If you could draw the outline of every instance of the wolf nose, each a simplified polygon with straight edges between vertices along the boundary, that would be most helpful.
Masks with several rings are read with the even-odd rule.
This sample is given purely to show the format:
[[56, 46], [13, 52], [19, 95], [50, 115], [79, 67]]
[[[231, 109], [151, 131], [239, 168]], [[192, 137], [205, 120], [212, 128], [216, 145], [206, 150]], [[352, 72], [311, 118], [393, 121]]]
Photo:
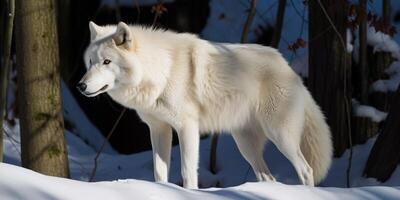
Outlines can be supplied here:
[[84, 92], [86, 90], [87, 86], [84, 82], [81, 82], [77, 84], [77, 87], [79, 91]]

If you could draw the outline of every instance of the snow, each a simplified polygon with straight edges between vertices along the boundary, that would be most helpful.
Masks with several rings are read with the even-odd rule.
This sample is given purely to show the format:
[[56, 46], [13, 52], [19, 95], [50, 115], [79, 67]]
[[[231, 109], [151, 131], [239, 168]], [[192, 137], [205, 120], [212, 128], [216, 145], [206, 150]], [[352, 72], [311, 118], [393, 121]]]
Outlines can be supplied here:
[[355, 110], [355, 115], [361, 117], [367, 117], [371, 119], [373, 121], [378, 123], [386, 119], [387, 115], [387, 113], [380, 111], [375, 108], [371, 106], [361, 105], [359, 105]]
[[[392, 56], [398, 60], [400, 60], [400, 47], [396, 41], [390, 36], [381, 32], [375, 30], [375, 28], [369, 25], [367, 27], [367, 44], [373, 47], [373, 52], [390, 52]], [[358, 28], [354, 31], [355, 35], [354, 48], [353, 55], [356, 62], [358, 62], [359, 46], [359, 33]]]
[[395, 59], [400, 60], [400, 48], [396, 41], [395, 41], [388, 35], [381, 32], [377, 32], [374, 27], [368, 26], [367, 33], [367, 43], [372, 46], [374, 47], [374, 52], [382, 51], [386, 52], [390, 52]]
[[346, 36], [347, 42], [346, 40], [347, 53], [352, 53], [354, 48], [352, 42], [353, 37], [350, 29], [347, 29], [346, 32], [347, 35]]
[[385, 112], [383, 112], [371, 106], [365, 105], [360, 105], [358, 102], [354, 101], [353, 102], [353, 109], [355, 116], [362, 117], [370, 118], [373, 122], [377, 122], [377, 123], [381, 122], [386, 119], [387, 115], [387, 113]]
[[385, 80], [378, 80], [373, 83], [371, 87], [371, 91], [388, 92], [388, 91], [392, 92], [396, 91], [400, 83], [400, 61], [394, 61], [385, 72], [387, 74], [390, 76], [389, 79]]
[[173, 184], [165, 183], [155, 183], [132, 179], [109, 182], [101, 182], [91, 183], [47, 176], [16, 166], [2, 163], [0, 167], [0, 198], [9, 200], [20, 199], [62, 199], [66, 200], [71, 199], [94, 199], [98, 200], [103, 199], [125, 200], [132, 199], [151, 200], [158, 199], [162, 200], [171, 199], [177, 200], [184, 199], [201, 200], [206, 199], [210, 200], [233, 199], [243, 200], [244, 199], [297, 199], [300, 197], [303, 199], [322, 199], [326, 200], [333, 199], [386, 199], [384, 200], [397, 199], [400, 195], [400, 187], [365, 187], [348, 189], [334, 188], [313, 188], [301, 185], [295, 186], [291, 186], [279, 183], [248, 183], [235, 187], [218, 189], [216, 188], [197, 190], [187, 190]]

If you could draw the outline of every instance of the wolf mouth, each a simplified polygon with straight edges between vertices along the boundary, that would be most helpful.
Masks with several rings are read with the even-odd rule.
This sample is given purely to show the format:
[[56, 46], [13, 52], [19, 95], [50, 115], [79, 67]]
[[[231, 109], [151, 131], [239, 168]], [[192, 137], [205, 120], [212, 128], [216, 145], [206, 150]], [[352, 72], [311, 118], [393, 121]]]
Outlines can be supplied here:
[[105, 85], [97, 91], [92, 93], [83, 93], [87, 96], [93, 96], [99, 93], [104, 91], [108, 88], [108, 84]]

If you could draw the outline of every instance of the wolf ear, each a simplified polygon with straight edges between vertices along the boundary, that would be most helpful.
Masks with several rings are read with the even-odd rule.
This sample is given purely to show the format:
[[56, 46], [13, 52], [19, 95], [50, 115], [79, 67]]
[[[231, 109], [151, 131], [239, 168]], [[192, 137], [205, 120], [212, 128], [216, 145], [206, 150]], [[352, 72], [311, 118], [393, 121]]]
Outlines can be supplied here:
[[132, 42], [133, 38], [132, 33], [128, 25], [123, 22], [119, 22], [117, 26], [117, 28], [116, 32], [113, 37], [113, 40], [118, 47], [122, 47], [127, 49], [131, 49], [133, 47], [133, 43]]
[[99, 34], [101, 27], [97, 25], [92, 21], [90, 21], [89, 24], [90, 36], [90, 40], [92, 41], [96, 39], [96, 38]]

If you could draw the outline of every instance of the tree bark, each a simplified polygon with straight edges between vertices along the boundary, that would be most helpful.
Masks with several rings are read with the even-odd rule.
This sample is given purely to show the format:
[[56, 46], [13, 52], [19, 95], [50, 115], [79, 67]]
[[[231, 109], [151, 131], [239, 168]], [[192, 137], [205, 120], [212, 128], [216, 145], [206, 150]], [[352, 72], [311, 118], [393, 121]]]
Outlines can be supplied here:
[[[369, 63], [368, 61], [367, 40], [367, 17], [366, 15], [367, 11], [366, 7], [367, 1], [365, 0], [359, 0], [358, 20], [359, 24], [359, 50], [358, 66], [355, 66], [355, 71], [359, 72], [356, 74], [352, 73], [358, 77], [359, 77], [359, 88], [357, 88], [360, 92], [357, 98], [362, 105], [368, 105], [370, 101], [369, 100], [369, 90], [371, 83], [371, 75], [370, 71], [368, 67]], [[361, 144], [365, 143], [368, 139], [377, 134], [378, 127], [378, 123], [372, 121], [370, 118], [364, 117], [353, 116], [352, 119], [353, 130], [352, 133], [352, 138], [353, 144]]]
[[384, 182], [389, 179], [391, 175], [398, 165], [400, 160], [400, 124], [398, 120], [400, 117], [400, 104], [397, 102], [400, 102], [400, 86], [399, 84], [395, 97], [392, 99], [390, 111], [386, 120], [383, 128], [381, 132], [378, 136], [369, 156], [366, 166], [364, 170], [364, 175], [367, 177], [371, 177], [375, 178], [380, 181]]
[[350, 89], [351, 71], [350, 63], [347, 60], [348, 58], [346, 50], [346, 32], [347, 14], [348, 6], [345, 1], [329, 0], [311, 0], [309, 3], [309, 73], [308, 86], [315, 99], [321, 107], [327, 118], [328, 125], [330, 126], [333, 138], [334, 152], [334, 156], [339, 156], [350, 146], [349, 137], [351, 131], [350, 122], [351, 110], [350, 105], [351, 93]]
[[217, 172], [216, 165], [217, 167], [217, 150], [219, 135], [217, 134], [213, 134], [212, 136], [211, 143], [210, 156], [209, 165], [209, 169], [211, 173], [216, 174]]
[[2, 36], [3, 45], [3, 49], [1, 50], [2, 56], [0, 60], [2, 61], [1, 65], [0, 76], [0, 129], [0, 162], [4, 161], [3, 160], [3, 122], [4, 116], [7, 111], [6, 107], [7, 91], [7, 87], [9, 71], [12, 63], [10, 62], [11, 58], [10, 54], [12, 41], [12, 37], [14, 17], [15, 5], [15, 0], [7, 0], [3, 5], [6, 7], [5, 12], [0, 14], [5, 14], [4, 26], [5, 30]]
[[60, 64], [60, 70], [61, 76], [68, 86], [71, 79], [74, 67], [73, 66], [73, 54], [72, 50], [73, 50], [71, 23], [71, 0], [56, 0], [57, 8], [57, 20], [58, 40], [59, 44]]
[[279, 41], [280, 41], [283, 24], [285, 11], [286, 5], [286, 0], [279, 0], [278, 10], [277, 12], [276, 23], [274, 29], [273, 35], [271, 43], [271, 47], [278, 48], [279, 48]]
[[382, 2], [382, 6], [383, 20], [385, 25], [388, 25], [390, 22], [391, 7], [391, 3], [390, 0], [383, 0]]
[[359, 19], [360, 19], [359, 24], [359, 63], [361, 82], [361, 86], [360, 103], [363, 104], [367, 104], [368, 102], [368, 87], [369, 89], [368, 80], [368, 75], [367, 50], [367, 33], [366, 4], [366, 0], [359, 0], [359, 4], [360, 10], [358, 11]]
[[[373, 52], [372, 48], [369, 49], [372, 49], [368, 52], [370, 56], [371, 60], [369, 61], [370, 65], [375, 67], [370, 69], [371, 73], [370, 74], [370, 84], [379, 79], [387, 79], [385, 71], [390, 65], [394, 60], [390, 52]], [[389, 93], [377, 92], [373, 92], [370, 96], [371, 104], [379, 109], [384, 111], [388, 111], [389, 107], [389, 101], [391, 94]], [[383, 3], [382, 8], [384, 26], [388, 26], [390, 24], [390, 20], [391, 6], [389, 0], [383, 0], [382, 3]]]
[[67, 154], [67, 150], [65, 145], [63, 121], [60, 94], [59, 59], [58, 39], [56, 25], [57, 24], [55, 12], [56, 6], [54, 0], [18, 0], [16, 6], [16, 42], [18, 85], [19, 92], [18, 103], [20, 112], [22, 166], [48, 175], [64, 177], [69, 177], [69, 172]]
[[352, 133], [352, 141], [353, 145], [358, 144], [363, 144], [378, 133], [379, 128], [379, 123], [372, 121], [369, 117], [365, 117], [353, 116], [352, 119], [353, 130]]

